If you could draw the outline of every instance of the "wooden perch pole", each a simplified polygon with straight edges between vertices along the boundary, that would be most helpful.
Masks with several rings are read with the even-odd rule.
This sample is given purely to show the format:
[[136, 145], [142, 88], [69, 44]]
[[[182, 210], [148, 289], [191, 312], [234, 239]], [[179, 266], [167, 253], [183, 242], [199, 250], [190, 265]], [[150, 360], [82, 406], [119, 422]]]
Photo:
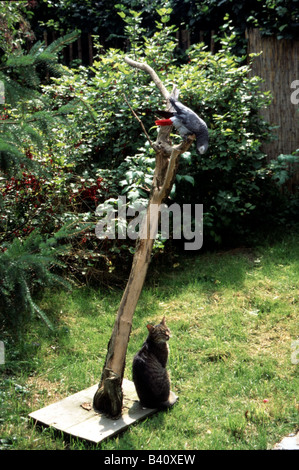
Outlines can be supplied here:
[[[159, 222], [159, 211], [154, 209], [160, 206], [170, 193], [176, 174], [180, 155], [189, 149], [196, 136], [191, 136], [180, 144], [172, 147], [169, 138], [171, 126], [160, 128], [157, 139], [153, 146], [156, 152], [156, 163], [149, 202], [146, 215], [136, 243], [136, 249], [129, 278], [121, 300], [108, 348], [101, 379], [93, 401], [94, 408], [106, 414], [112, 418], [116, 418], [121, 415], [123, 398], [122, 389], [122, 383], [125, 366], [126, 353], [132, 325], [132, 321], [136, 306], [143, 287], [150, 261], [152, 249]], [[147, 64], [134, 61], [126, 56], [125, 60], [130, 66], [141, 69], [149, 74], [169, 106], [169, 99], [171, 95], [177, 97], [175, 87], [170, 95], [154, 70]]]

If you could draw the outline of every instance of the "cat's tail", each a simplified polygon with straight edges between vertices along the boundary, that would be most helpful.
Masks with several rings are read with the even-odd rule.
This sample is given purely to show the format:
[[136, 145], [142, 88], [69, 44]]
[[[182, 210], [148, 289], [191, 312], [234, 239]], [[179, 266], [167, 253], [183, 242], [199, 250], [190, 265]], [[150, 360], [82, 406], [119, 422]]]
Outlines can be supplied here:
[[175, 404], [178, 399], [178, 396], [175, 395], [174, 392], [170, 391], [169, 396], [167, 400], [159, 404], [159, 408], [162, 409], [166, 409], [171, 407]]

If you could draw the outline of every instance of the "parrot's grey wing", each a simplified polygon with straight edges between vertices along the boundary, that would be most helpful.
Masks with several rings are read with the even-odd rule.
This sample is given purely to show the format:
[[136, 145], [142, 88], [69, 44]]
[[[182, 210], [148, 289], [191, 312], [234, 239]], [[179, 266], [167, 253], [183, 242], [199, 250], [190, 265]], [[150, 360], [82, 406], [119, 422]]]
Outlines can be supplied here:
[[181, 103], [177, 101], [176, 101], [171, 98], [170, 101], [177, 113], [177, 117], [181, 120], [182, 124], [191, 132], [189, 133], [193, 133], [197, 134], [199, 132], [202, 125], [206, 126], [206, 125], [202, 119], [200, 119], [198, 115], [193, 111], [192, 110]]

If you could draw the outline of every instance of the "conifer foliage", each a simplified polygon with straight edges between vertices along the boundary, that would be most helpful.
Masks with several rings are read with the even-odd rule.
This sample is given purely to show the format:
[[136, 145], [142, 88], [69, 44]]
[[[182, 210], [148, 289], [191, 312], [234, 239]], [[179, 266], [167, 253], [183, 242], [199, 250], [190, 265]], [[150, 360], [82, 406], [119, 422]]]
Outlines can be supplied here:
[[[28, 51], [21, 45], [25, 38], [15, 33], [20, 24], [27, 25], [23, 30], [27, 33], [30, 28], [23, 17], [19, 2], [0, 2], [0, 26], [6, 41], [0, 42], [0, 83], [3, 92], [0, 116], [0, 207], [1, 211], [0, 224], [0, 319], [15, 324], [29, 313], [39, 315], [49, 327], [53, 327], [50, 321], [33, 300], [32, 295], [34, 289], [57, 281], [68, 285], [63, 279], [51, 272], [51, 268], [60, 263], [57, 256], [63, 248], [65, 239], [71, 234], [69, 228], [64, 227], [55, 234], [42, 233], [35, 227], [28, 228], [28, 221], [34, 219], [34, 211], [38, 213], [41, 200], [37, 195], [41, 178], [45, 173], [42, 163], [32, 156], [32, 149], [42, 150], [51, 137], [58, 122], [66, 118], [65, 111], [59, 109], [53, 110], [49, 107], [47, 101], [41, 91], [41, 85], [54, 76], [61, 76], [63, 68], [59, 61], [59, 52], [68, 44], [77, 39], [77, 33], [71, 33], [55, 41], [47, 47], [40, 40]], [[23, 204], [25, 192], [30, 203], [26, 208]]]

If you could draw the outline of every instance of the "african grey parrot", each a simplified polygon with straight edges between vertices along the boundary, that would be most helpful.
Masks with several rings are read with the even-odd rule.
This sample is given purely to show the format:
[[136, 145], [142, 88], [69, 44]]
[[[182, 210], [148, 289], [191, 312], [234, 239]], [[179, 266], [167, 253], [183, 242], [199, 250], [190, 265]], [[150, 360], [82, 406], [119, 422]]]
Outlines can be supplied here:
[[163, 126], [174, 125], [182, 137], [185, 138], [189, 135], [194, 134], [196, 135], [196, 142], [197, 152], [201, 154], [205, 153], [208, 147], [209, 136], [208, 135], [208, 129], [206, 123], [193, 111], [189, 108], [178, 101], [170, 97], [170, 102], [173, 108], [174, 108], [174, 112], [168, 111], [160, 111], [156, 113], [166, 117], [166, 119], [162, 119], [155, 121], [156, 125]]

